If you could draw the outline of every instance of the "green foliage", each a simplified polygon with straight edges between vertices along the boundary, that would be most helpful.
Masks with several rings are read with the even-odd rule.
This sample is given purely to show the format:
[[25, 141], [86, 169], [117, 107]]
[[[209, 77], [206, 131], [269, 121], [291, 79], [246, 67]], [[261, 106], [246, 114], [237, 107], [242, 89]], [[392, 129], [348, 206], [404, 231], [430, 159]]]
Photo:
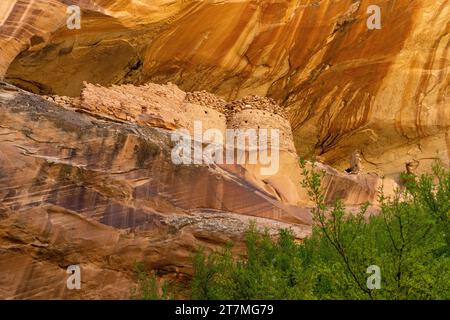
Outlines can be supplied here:
[[172, 298], [169, 294], [169, 287], [167, 282], [163, 282], [161, 286], [158, 285], [156, 274], [153, 272], [149, 274], [147, 273], [143, 264], [141, 263], [136, 263], [135, 268], [135, 275], [137, 279], [137, 288], [133, 288], [131, 291], [131, 299], [138, 300], [167, 300]]
[[[385, 198], [380, 191], [380, 213], [368, 214], [368, 204], [362, 205], [358, 212], [350, 212], [339, 199], [332, 206], [326, 205], [321, 183], [323, 172], [317, 171], [313, 163], [312, 169], [306, 169], [306, 163], [301, 161], [304, 178], [303, 184], [309, 191], [309, 197], [316, 203], [313, 212], [314, 223], [312, 235], [301, 243], [297, 243], [291, 230], [280, 230], [276, 240], [266, 232], [259, 231], [253, 224], [247, 232], [245, 257], [232, 257], [230, 245], [220, 251], [207, 255], [202, 250], [194, 256], [194, 275], [191, 286], [193, 299], [450, 299], [450, 250], [449, 235], [450, 191], [450, 172], [436, 166], [432, 175], [408, 176], [406, 187], [396, 191], [394, 196]], [[369, 274], [366, 269], [372, 265], [380, 266], [381, 273], [381, 289], [369, 289], [367, 285]]]

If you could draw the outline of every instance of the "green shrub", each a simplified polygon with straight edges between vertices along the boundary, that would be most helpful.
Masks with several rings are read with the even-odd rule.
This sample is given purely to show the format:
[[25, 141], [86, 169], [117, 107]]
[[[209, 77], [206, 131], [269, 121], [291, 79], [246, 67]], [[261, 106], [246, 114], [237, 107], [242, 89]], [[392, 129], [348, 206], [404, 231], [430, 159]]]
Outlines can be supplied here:
[[137, 288], [133, 288], [131, 291], [131, 299], [138, 300], [166, 300], [171, 299], [171, 296], [169, 295], [168, 284], [167, 282], [163, 282], [161, 286], [158, 285], [156, 274], [152, 271], [149, 275], [146, 271], [143, 263], [136, 263], [135, 268], [135, 275], [137, 279]]
[[[350, 213], [339, 199], [330, 207], [325, 202], [325, 196], [321, 186], [322, 173], [314, 167], [310, 170], [306, 169], [305, 162], [301, 162], [304, 178], [303, 184], [309, 191], [309, 195], [316, 205], [312, 211], [314, 223], [312, 235], [298, 245], [291, 230], [280, 230], [276, 240], [266, 232], [259, 232], [254, 224], [247, 232], [245, 257], [232, 257], [230, 246], [208, 255], [201, 251], [194, 256], [194, 274], [191, 285], [192, 299], [450, 299], [450, 255], [449, 232], [450, 194], [450, 171], [435, 167], [432, 175], [410, 176], [406, 187], [397, 191], [393, 197], [380, 196], [381, 208], [379, 214], [371, 215], [367, 213], [368, 204], [363, 205], [357, 213]], [[367, 280], [370, 275], [367, 270], [370, 265], [379, 266], [381, 271], [381, 289], [368, 289]]]

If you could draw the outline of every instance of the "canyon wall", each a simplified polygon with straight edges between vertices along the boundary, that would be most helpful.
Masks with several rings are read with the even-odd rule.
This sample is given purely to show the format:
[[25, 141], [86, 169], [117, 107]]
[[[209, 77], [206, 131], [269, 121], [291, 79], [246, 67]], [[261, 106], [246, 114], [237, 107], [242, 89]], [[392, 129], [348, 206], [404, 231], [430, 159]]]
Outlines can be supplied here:
[[[0, 37], [1, 48], [0, 69], [9, 81], [38, 93], [77, 96], [81, 91], [83, 80], [104, 85], [125, 83], [174, 82], [186, 91], [207, 90], [230, 100], [252, 94], [272, 97], [287, 111], [293, 129], [297, 150], [300, 155], [316, 154], [335, 167], [344, 170], [350, 155], [356, 148], [360, 150], [367, 170], [389, 175], [404, 171], [405, 162], [418, 160], [420, 171], [427, 171], [432, 163], [439, 159], [447, 166], [450, 156], [449, 60], [449, 28], [450, 6], [447, 0], [393, 0], [221, 1], [53, 1], [7, 0], [2, 2]], [[64, 9], [67, 4], [79, 4], [83, 10], [80, 30], [68, 30], [65, 24], [67, 17]], [[366, 25], [369, 4], [381, 7], [382, 30], [369, 30]]]
[[[310, 202], [302, 184], [297, 155], [315, 156], [322, 162], [318, 167], [325, 172], [324, 184], [327, 202], [341, 197], [351, 209], [367, 200], [375, 203], [371, 210], [376, 210], [377, 190], [383, 182], [388, 193], [398, 185], [406, 163], [417, 164], [417, 172], [426, 172], [436, 160], [448, 166], [450, 157], [449, 60], [450, 0], [372, 0], [239, 1], [125, 0], [2, 0], [0, 4], [0, 77], [8, 81], [0, 83], [0, 298], [128, 298], [134, 284], [133, 267], [138, 260], [157, 272], [161, 278], [187, 280], [192, 272], [191, 255], [200, 247], [214, 249], [233, 240], [236, 252], [242, 252], [244, 231], [252, 219], [275, 234], [278, 227], [292, 227], [299, 242], [311, 232]], [[193, 121], [202, 121], [204, 130], [214, 128], [219, 130], [267, 127], [281, 129], [280, 170], [272, 175], [261, 174], [260, 165], [240, 164], [175, 165], [171, 159], [171, 134], [178, 129], [193, 130]], [[84, 291], [66, 290], [66, 267], [72, 264], [82, 264]], [[367, 8], [373, 4], [381, 6], [382, 27], [379, 31], [366, 28]], [[68, 5], [78, 5], [82, 8], [81, 29], [67, 29]], [[358, 175], [343, 172], [355, 150], [360, 152], [363, 170]]]
[[[290, 228], [300, 242], [311, 232], [310, 202], [305, 190], [300, 187], [301, 178], [289, 124], [281, 116], [252, 108], [267, 104], [266, 99], [253, 97], [244, 100], [248, 102], [247, 115], [240, 110], [241, 101], [233, 102], [235, 113], [226, 115], [216, 110], [220, 99], [204, 92], [186, 93], [173, 84], [164, 85], [148, 84], [138, 87], [127, 85], [106, 88], [86, 83], [80, 97], [40, 96], [22, 90], [4, 82], [0, 82], [0, 299], [72, 298], [93, 299], [128, 299], [136, 281], [133, 271], [136, 262], [143, 262], [147, 269], [156, 271], [159, 279], [174, 280], [186, 283], [192, 274], [192, 255], [201, 248], [214, 251], [231, 240], [236, 253], [242, 253], [245, 233], [251, 221], [255, 221], [258, 227], [276, 234], [279, 228]], [[280, 128], [280, 170], [272, 174], [261, 174], [259, 164], [175, 164], [172, 160], [173, 143], [171, 136], [178, 129], [192, 130], [191, 123], [200, 120], [206, 124], [221, 124], [224, 128], [247, 122], [260, 126]], [[324, 183], [328, 202], [340, 197], [352, 208], [361, 203], [376, 200], [376, 191], [382, 182], [378, 176], [368, 174], [348, 175], [321, 164], [326, 173]], [[66, 268], [74, 264], [82, 266], [82, 290], [68, 290]], [[255, 117], [255, 111], [265, 113], [262, 118]], [[179, 291], [180, 297], [187, 298], [186, 293]]]

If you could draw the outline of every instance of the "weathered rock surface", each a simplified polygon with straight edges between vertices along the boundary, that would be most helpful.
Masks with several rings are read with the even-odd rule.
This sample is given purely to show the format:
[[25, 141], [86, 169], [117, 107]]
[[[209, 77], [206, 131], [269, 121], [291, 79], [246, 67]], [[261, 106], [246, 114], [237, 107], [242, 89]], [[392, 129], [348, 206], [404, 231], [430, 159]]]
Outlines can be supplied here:
[[[0, 272], [0, 298], [128, 298], [132, 284], [132, 270], [135, 262], [140, 261], [170, 277], [182, 277], [190, 272], [190, 255], [201, 246], [216, 247], [230, 240], [237, 242], [237, 249], [250, 219], [255, 219], [274, 230], [281, 226], [294, 228], [300, 240], [308, 234], [310, 218], [307, 210], [284, 203], [263, 190], [259, 190], [237, 175], [222, 169], [205, 166], [175, 166], [170, 159], [171, 145], [169, 131], [129, 122], [119, 123], [64, 109], [37, 96], [19, 91], [9, 86], [0, 90]], [[80, 264], [83, 271], [83, 291], [68, 291], [65, 286], [65, 268], [72, 264]]]
[[[393, 176], [404, 170], [405, 162], [420, 161], [419, 172], [427, 171], [434, 161], [441, 160], [446, 166], [450, 160], [449, 55], [448, 51], [450, 6], [447, 0], [416, 0], [376, 1], [362, 0], [254, 1], [171, 1], [167, 0], [123, 1], [102, 0], [60, 1], [2, 0], [0, 14], [0, 74], [6, 74], [7, 79], [34, 92], [74, 96], [79, 95], [83, 81], [105, 85], [130, 82], [137, 84], [171, 81], [187, 91], [207, 90], [229, 100], [255, 94], [272, 97], [284, 108], [291, 121], [298, 153], [302, 155], [313, 152], [335, 167], [345, 170], [349, 154], [360, 148], [366, 170]], [[65, 24], [67, 17], [64, 3], [80, 5], [83, 9], [81, 30], [68, 30]], [[380, 5], [382, 14], [382, 30], [369, 30], [366, 25], [368, 5]]]
[[[47, 100], [57, 102], [60, 106], [88, 113], [96, 117], [100, 116], [112, 121], [118, 121], [122, 123], [135, 123], [146, 126], [163, 128], [169, 130], [186, 129], [194, 136], [194, 122], [201, 122], [201, 128], [202, 134], [211, 128], [221, 131], [225, 140], [225, 129], [238, 129], [244, 132], [249, 129], [279, 129], [280, 141], [277, 149], [279, 153], [279, 168], [276, 174], [262, 174], [261, 169], [266, 166], [259, 164], [249, 164], [247, 160], [238, 166], [226, 164], [218, 164], [219, 167], [239, 176], [275, 197], [293, 205], [309, 205], [305, 191], [301, 187], [301, 177], [291, 129], [289, 122], [278, 113], [279, 107], [269, 99], [253, 96], [230, 102], [221, 99], [210, 93], [186, 93], [171, 83], [164, 85], [148, 84], [138, 87], [131, 85], [112, 86], [108, 88], [85, 83], [80, 98], [59, 97], [55, 96]], [[375, 174], [356, 176], [349, 176], [330, 169], [328, 171], [330, 181], [334, 181], [334, 177], [347, 181], [358, 188], [368, 185], [365, 180], [368, 176], [372, 182], [367, 189], [362, 191], [362, 200], [358, 197], [353, 198], [355, 192], [348, 192], [343, 198], [347, 203], [352, 205], [375, 200], [374, 185], [379, 186], [382, 180]]]
[[[189, 255], [201, 246], [213, 249], [231, 239], [241, 250], [243, 232], [251, 218], [274, 231], [279, 227], [292, 227], [300, 240], [310, 232], [309, 200], [301, 182], [297, 155], [317, 155], [323, 163], [328, 202], [340, 197], [350, 206], [376, 200], [376, 191], [383, 182], [388, 193], [399, 184], [399, 173], [413, 168], [416, 173], [427, 171], [436, 159], [448, 166], [450, 158], [449, 0], [356, 1], [352, 0], [263, 1], [105, 0], [1, 0], [0, 5], [0, 76], [19, 87], [45, 96], [32, 95], [0, 82], [0, 298], [127, 298], [134, 283], [132, 273], [134, 262], [143, 261], [148, 267], [159, 271], [163, 277], [185, 279], [191, 271]], [[258, 164], [176, 166], [170, 160], [171, 132], [182, 127], [192, 132], [194, 120], [202, 120], [203, 129], [251, 128], [266, 127], [281, 129], [280, 170], [274, 175], [262, 175]], [[68, 291], [65, 286], [67, 265], [81, 264], [83, 291]], [[382, 30], [367, 30], [367, 7], [374, 3], [382, 8]], [[82, 7], [81, 30], [68, 30], [66, 8], [73, 3]], [[362, 173], [344, 174], [353, 151], [360, 151]]]
[[[162, 278], [185, 280], [192, 273], [190, 256], [200, 247], [215, 249], [229, 241], [235, 242], [235, 251], [242, 251], [244, 232], [251, 220], [256, 220], [257, 225], [274, 233], [280, 228], [292, 228], [299, 240], [310, 234], [311, 221], [306, 194], [297, 188], [299, 171], [297, 161], [289, 150], [279, 173], [263, 178], [255, 168], [244, 165], [174, 165], [170, 158], [170, 128], [154, 127], [152, 123], [134, 121], [140, 117], [132, 108], [125, 107], [134, 117], [122, 119], [120, 115], [109, 114], [100, 107], [93, 112], [85, 113], [82, 99], [67, 105], [68, 99], [53, 97], [60, 105], [2, 82], [0, 88], [0, 298], [15, 299], [56, 298], [128, 298], [134, 285], [133, 270], [135, 262], [143, 261], [148, 268], [158, 271]], [[327, 171], [328, 198], [343, 197], [350, 205], [373, 199], [375, 186], [380, 180], [374, 177], [343, 175], [324, 165]], [[147, 85], [149, 100], [161, 98], [160, 103], [182, 101], [185, 93], [172, 85], [165, 86]], [[75, 264], [80, 264], [82, 271], [82, 290], [67, 290], [66, 285], [66, 267]], [[106, 93], [133, 90], [132, 86], [105, 88], [87, 85], [90, 101], [94, 101], [93, 95], [100, 94], [108, 101]], [[118, 94], [116, 98], [119, 103], [127, 103], [127, 97]], [[172, 95], [160, 95], [166, 91], [179, 93]], [[195, 118], [195, 113], [186, 112], [185, 116]], [[337, 181], [343, 188], [332, 187]], [[211, 108], [205, 106], [191, 105], [195, 107]]]

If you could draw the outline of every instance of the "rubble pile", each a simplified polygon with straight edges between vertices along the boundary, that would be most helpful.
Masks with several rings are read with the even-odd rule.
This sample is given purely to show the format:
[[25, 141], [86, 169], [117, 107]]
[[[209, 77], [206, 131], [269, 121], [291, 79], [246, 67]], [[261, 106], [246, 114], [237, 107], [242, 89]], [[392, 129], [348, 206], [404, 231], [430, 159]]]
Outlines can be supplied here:
[[228, 120], [230, 118], [235, 114], [246, 109], [253, 109], [260, 110], [279, 115], [285, 118], [287, 118], [285, 111], [271, 98], [266, 97], [262, 97], [254, 95], [250, 95], [252, 96], [247, 96], [241, 99], [233, 101], [229, 103], [225, 106], [225, 114]]
[[214, 109], [222, 113], [224, 113], [227, 102], [213, 94], [203, 90], [203, 91], [188, 92], [186, 93], [185, 102], [186, 102], [203, 106], [206, 106]]
[[70, 108], [78, 108], [80, 104], [80, 98], [74, 98], [65, 96], [51, 95], [43, 95], [42, 97], [48, 101], [54, 103], [55, 103], [63, 107]]

